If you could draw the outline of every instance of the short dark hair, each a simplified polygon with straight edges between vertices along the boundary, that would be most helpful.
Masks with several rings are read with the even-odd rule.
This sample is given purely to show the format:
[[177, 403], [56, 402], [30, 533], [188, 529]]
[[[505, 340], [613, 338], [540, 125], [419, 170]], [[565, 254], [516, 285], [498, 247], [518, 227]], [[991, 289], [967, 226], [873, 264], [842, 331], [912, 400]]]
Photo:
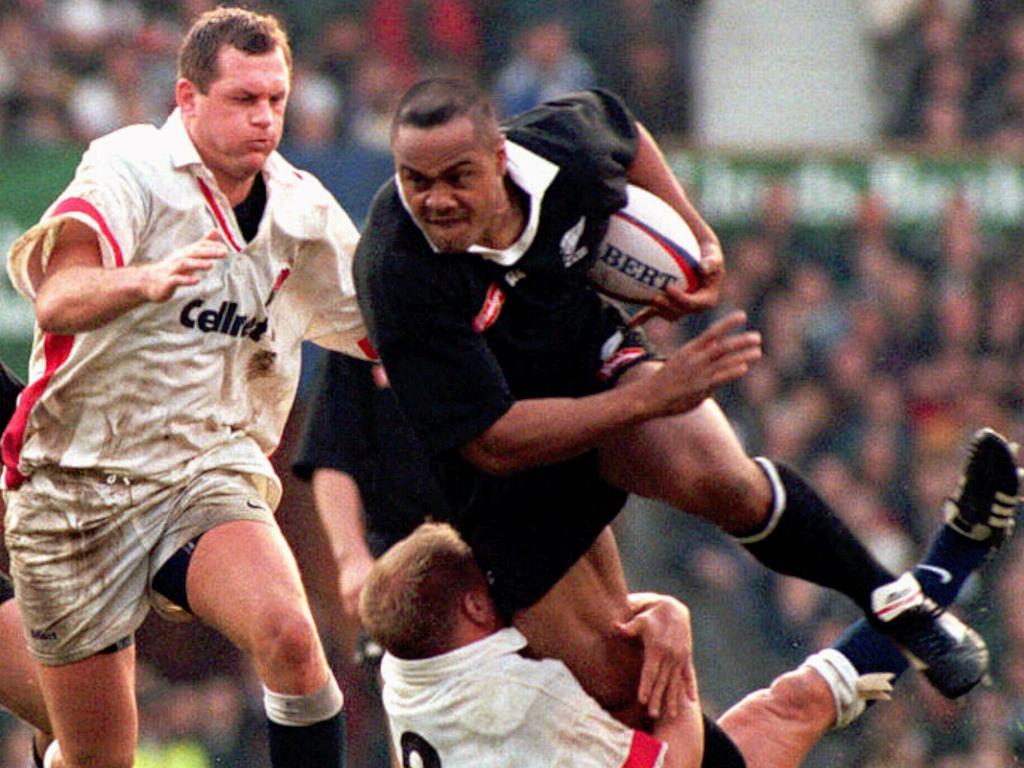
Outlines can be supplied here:
[[192, 82], [201, 93], [207, 93], [209, 86], [217, 77], [217, 59], [220, 49], [225, 45], [230, 45], [238, 50], [251, 55], [265, 54], [280, 48], [283, 52], [289, 71], [292, 65], [292, 56], [287, 33], [279, 20], [271, 14], [262, 14], [243, 8], [222, 6], [199, 15], [187, 33], [179, 50], [178, 63], [178, 76]]
[[395, 656], [406, 659], [421, 659], [452, 651], [461, 598], [474, 590], [488, 591], [487, 582], [469, 547], [449, 524], [425, 522], [406, 538], [391, 547], [373, 566], [362, 591], [360, 602], [360, 616], [366, 631]]
[[400, 127], [432, 128], [446, 124], [460, 117], [467, 116], [472, 121], [479, 138], [495, 142], [500, 135], [493, 101], [486, 93], [473, 83], [455, 78], [437, 77], [420, 81], [409, 88], [401, 98], [396, 108], [391, 126], [391, 136], [392, 142]]

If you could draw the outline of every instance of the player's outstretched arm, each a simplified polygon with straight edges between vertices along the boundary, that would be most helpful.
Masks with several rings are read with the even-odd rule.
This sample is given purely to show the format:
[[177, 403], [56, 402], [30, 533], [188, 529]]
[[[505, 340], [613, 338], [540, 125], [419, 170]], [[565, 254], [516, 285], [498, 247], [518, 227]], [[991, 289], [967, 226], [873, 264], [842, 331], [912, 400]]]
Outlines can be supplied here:
[[173, 252], [168, 258], [149, 264], [112, 269], [103, 268], [97, 236], [90, 228], [78, 222], [71, 221], [64, 224], [47, 262], [42, 264], [42, 245], [38, 245], [31, 261], [30, 274], [36, 291], [35, 310], [38, 325], [45, 332], [70, 334], [96, 329], [145, 302], [163, 302], [171, 298], [179, 287], [197, 284], [202, 274], [228, 253], [219, 233], [214, 232]]
[[531, 467], [565, 460], [598, 446], [608, 437], [621, 429], [654, 419], [687, 411], [697, 406], [717, 388], [741, 377], [760, 356], [760, 336], [757, 332], [740, 330], [747, 320], [743, 312], [729, 314], [672, 354], [656, 374], [637, 378], [605, 392], [578, 398], [541, 398], [520, 400], [482, 434], [462, 447], [462, 455], [482, 470], [495, 474], [507, 474]]
[[312, 478], [312, 486], [316, 510], [326, 533], [328, 541], [338, 572], [338, 589], [344, 615], [350, 622], [359, 623], [358, 611], [360, 594], [375, 560], [367, 547], [362, 501], [359, 489], [352, 475], [327, 466], [315, 469]]

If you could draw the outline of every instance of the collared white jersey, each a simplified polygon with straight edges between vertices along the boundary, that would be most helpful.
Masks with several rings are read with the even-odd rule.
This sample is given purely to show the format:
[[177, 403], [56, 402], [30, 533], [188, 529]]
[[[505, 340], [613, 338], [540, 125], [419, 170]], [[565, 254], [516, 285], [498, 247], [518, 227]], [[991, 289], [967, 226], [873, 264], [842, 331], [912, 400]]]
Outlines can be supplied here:
[[667, 748], [663, 742], [618, 722], [584, 691], [565, 665], [561, 661], [528, 659], [517, 653], [527, 645], [524, 636], [513, 628], [508, 628], [454, 651], [422, 660], [401, 660], [386, 653], [382, 663], [383, 701], [388, 717], [393, 743], [401, 765], [428, 768], [657, 768], [663, 765]]
[[346, 213], [314, 176], [297, 170], [275, 152], [262, 169], [268, 200], [255, 238], [245, 243], [231, 207], [189, 138], [177, 110], [162, 127], [133, 125], [92, 142], [71, 183], [35, 226], [13, 244], [7, 269], [18, 291], [33, 300], [28, 263], [34, 248], [41, 244], [44, 267], [62, 223], [72, 218], [90, 227], [97, 235], [106, 269], [152, 264], [217, 229], [229, 247], [229, 255], [200, 276], [199, 285], [180, 287], [168, 302], [143, 304], [95, 330], [72, 335], [44, 334], [37, 328], [30, 365], [30, 380], [3, 438], [4, 482], [13, 488], [37, 466], [56, 465], [174, 481], [211, 466], [233, 468], [269, 479], [265, 493], [272, 506], [279, 498], [279, 483], [266, 457], [277, 446], [297, 388], [304, 338], [362, 358], [372, 354], [354, 294], [350, 259], [359, 234]]

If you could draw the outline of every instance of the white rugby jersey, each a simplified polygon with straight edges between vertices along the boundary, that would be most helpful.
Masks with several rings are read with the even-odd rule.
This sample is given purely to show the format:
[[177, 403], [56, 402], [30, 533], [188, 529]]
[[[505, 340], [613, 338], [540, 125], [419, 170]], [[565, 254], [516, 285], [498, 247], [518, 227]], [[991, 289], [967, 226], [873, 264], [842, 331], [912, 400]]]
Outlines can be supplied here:
[[263, 492], [273, 507], [280, 496], [279, 482], [266, 456], [277, 446], [297, 388], [303, 339], [363, 358], [372, 353], [354, 295], [350, 258], [359, 235], [345, 211], [314, 176], [294, 168], [275, 151], [264, 166], [267, 204], [254, 240], [246, 244], [230, 205], [191, 142], [177, 109], [162, 127], [132, 125], [92, 142], [70, 184], [37, 224], [11, 246], [7, 267], [15, 287], [30, 300], [35, 297], [28, 273], [30, 253], [42, 241], [44, 265], [62, 222], [72, 218], [90, 227], [99, 239], [104, 267], [114, 269], [159, 261], [217, 228], [229, 246], [229, 255], [200, 277], [199, 285], [180, 287], [168, 302], [143, 304], [98, 329], [73, 335], [36, 333], [30, 364], [30, 380], [2, 441], [5, 486], [15, 488], [36, 466], [59, 465], [176, 482], [208, 467], [232, 468], [269, 480]]
[[528, 659], [518, 654], [527, 641], [515, 628], [506, 628], [481, 640], [445, 654], [422, 660], [402, 660], [385, 653], [381, 670], [384, 682], [383, 701], [388, 717], [393, 743], [401, 764], [439, 768], [661, 768], [668, 746], [650, 735], [631, 729], [616, 720], [585, 692], [562, 661]]

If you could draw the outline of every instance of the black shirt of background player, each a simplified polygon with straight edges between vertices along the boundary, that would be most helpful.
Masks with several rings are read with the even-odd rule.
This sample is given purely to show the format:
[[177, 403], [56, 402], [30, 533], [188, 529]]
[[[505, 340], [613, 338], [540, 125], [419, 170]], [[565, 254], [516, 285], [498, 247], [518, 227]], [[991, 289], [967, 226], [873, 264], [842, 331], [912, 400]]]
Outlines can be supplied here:
[[428, 465], [427, 454], [404, 418], [390, 389], [376, 386], [372, 373], [373, 364], [333, 352], [325, 352], [322, 357], [314, 386], [315, 395], [305, 420], [302, 438], [293, 467], [296, 476], [309, 480], [316, 469], [327, 468], [345, 472], [355, 480], [361, 494], [368, 549], [376, 558], [427, 518], [447, 519], [444, 497]]
[[[515, 263], [504, 265], [477, 252], [437, 254], [403, 205], [393, 178], [376, 195], [354, 261], [360, 306], [402, 408], [426, 448], [443, 462], [443, 484], [453, 508], [454, 521], [490, 576], [495, 596], [505, 613], [538, 600], [584, 552], [621, 507], [626, 495], [601, 480], [595, 450], [569, 461], [501, 477], [488, 476], [460, 458], [457, 448], [488, 429], [520, 398], [587, 396], [611, 385], [598, 378], [602, 345], [622, 325], [622, 315], [589, 287], [586, 275], [611, 214], [625, 204], [626, 172], [638, 148], [635, 119], [617, 97], [601, 90], [571, 95], [522, 114], [504, 125], [512, 171], [516, 165], [525, 172], [511, 178], [530, 195], [530, 208], [539, 207], [539, 223], [531, 245]], [[504, 301], [492, 325], [473, 327], [498, 290]]]

